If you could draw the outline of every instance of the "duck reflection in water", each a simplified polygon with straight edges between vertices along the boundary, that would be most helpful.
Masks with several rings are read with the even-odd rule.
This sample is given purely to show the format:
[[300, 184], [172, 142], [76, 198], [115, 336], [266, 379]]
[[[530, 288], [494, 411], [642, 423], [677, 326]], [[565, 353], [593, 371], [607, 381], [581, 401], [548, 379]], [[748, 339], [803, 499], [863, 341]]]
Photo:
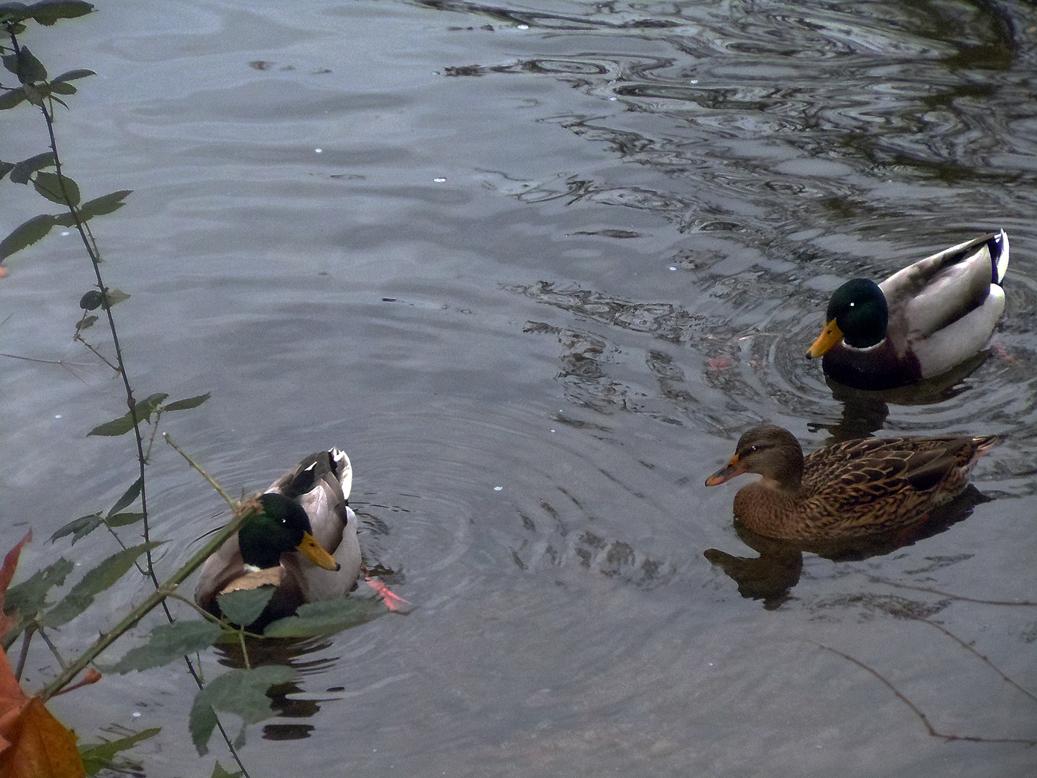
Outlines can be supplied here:
[[774, 425], [759, 425], [742, 435], [729, 462], [705, 480], [707, 487], [720, 484], [743, 473], [756, 473], [763, 478], [741, 488], [734, 499], [734, 512], [740, 537], [761, 553], [760, 559], [737, 558], [712, 548], [704, 554], [734, 578], [745, 596], [760, 598], [775, 605], [799, 581], [804, 550], [835, 560], [858, 559], [885, 553], [940, 531], [970, 514], [975, 505], [987, 499], [968, 485], [968, 477], [977, 460], [998, 441], [992, 436], [869, 438], [847, 441], [820, 449], [804, 457], [799, 443], [790, 432]]

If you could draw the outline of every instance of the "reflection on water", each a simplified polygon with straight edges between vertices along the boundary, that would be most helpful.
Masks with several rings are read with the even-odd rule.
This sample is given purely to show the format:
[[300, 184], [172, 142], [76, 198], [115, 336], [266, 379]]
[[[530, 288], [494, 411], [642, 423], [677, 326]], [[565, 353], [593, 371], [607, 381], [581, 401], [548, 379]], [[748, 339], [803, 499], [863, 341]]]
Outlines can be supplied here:
[[[397, 572], [390, 583], [419, 607], [407, 618], [383, 618], [311, 644], [274, 647], [253, 661], [287, 661], [301, 669], [294, 686], [281, 690], [268, 738], [309, 737], [304, 750], [251, 737], [243, 754], [257, 772], [324, 771], [330, 762], [403, 775], [571, 774], [576, 763], [588, 774], [753, 774], [765, 762], [777, 773], [831, 775], [853, 762], [893, 776], [950, 758], [961, 776], [1030, 774], [1032, 758], [1007, 746], [932, 742], [874, 678], [842, 663], [803, 662], [803, 641], [829, 642], [873, 664], [902, 668], [903, 693], [933, 702], [950, 728], [1032, 737], [1030, 699], [974, 704], [999, 683], [910, 621], [859, 617], [890, 613], [875, 578], [1002, 601], [1026, 598], [1034, 550], [1037, 330], [1037, 124], [1032, 107], [1037, 12], [1031, 3], [970, 0], [703, 3], [431, 0], [256, 5], [236, 0], [125, 4], [77, 26], [75, 63], [103, 74], [81, 90], [67, 121], [75, 177], [101, 191], [136, 189], [128, 206], [105, 222], [104, 245], [125, 303], [127, 349], [142, 391], [214, 395], [200, 413], [171, 421], [173, 434], [235, 494], [267, 484], [293, 452], [342, 444], [353, 458], [365, 554]], [[975, 470], [976, 487], [996, 501], [954, 504], [914, 535], [855, 550], [792, 548], [738, 535], [759, 557], [736, 551], [728, 494], [707, 493], [692, 475], [710, 469], [745, 428], [764, 419], [788, 428], [810, 445], [873, 434], [997, 433], [1005, 439]], [[1014, 241], [1005, 315], [986, 358], [941, 382], [894, 395], [864, 395], [831, 385], [804, 353], [819, 327], [831, 291], [851, 276], [883, 278], [919, 256], [1000, 226]], [[119, 413], [104, 375], [46, 377], [30, 364], [6, 362], [1, 378], [6, 466], [0, 476], [9, 524], [39, 516], [41, 537], [98, 502], [114, 502], [128, 485], [121, 440], [76, 442], [94, 424]], [[0, 351], [82, 361], [67, 343], [83, 278], [58, 238], [37, 245], [5, 280]], [[215, 522], [218, 500], [156, 451], [154, 535], [168, 540], [170, 565]], [[1034, 632], [1032, 612], [940, 597], [939, 619], [987, 655], [1019, 667]], [[180, 737], [181, 678], [170, 669], [167, 693], [144, 710], [164, 730], [149, 775], [180, 775], [196, 754]], [[87, 731], [101, 714], [120, 720], [141, 679], [107, 678], [92, 691], [102, 711], [72, 723]], [[38, 472], [62, 453], [64, 489], [39, 494]], [[103, 537], [76, 544], [84, 565], [110, 552]], [[76, 623], [55, 638], [70, 643], [96, 625]], [[238, 666], [232, 646], [217, 661]]]
[[[703, 551], [705, 558], [724, 572], [737, 584], [739, 593], [745, 598], [762, 600], [765, 608], [773, 610], [786, 601], [791, 591], [799, 582], [803, 567], [803, 553], [807, 552], [835, 562], [858, 561], [891, 553], [900, 548], [914, 544], [943, 532], [953, 525], [968, 518], [977, 506], [994, 499], [983, 494], [971, 484], [952, 501], [921, 517], [916, 525], [893, 532], [873, 535], [867, 538], [825, 543], [799, 543], [769, 538], [754, 533], [736, 520], [735, 527], [739, 539], [760, 555], [754, 558], [741, 557], [713, 548]], [[968, 560], [971, 555], [957, 556], [954, 561]]]

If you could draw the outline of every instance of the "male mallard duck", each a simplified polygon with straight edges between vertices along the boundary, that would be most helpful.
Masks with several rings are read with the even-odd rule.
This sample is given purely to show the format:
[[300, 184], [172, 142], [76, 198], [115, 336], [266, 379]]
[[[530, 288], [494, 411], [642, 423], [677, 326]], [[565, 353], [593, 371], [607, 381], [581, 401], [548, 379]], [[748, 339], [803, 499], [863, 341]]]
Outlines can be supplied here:
[[798, 440], [782, 427], [766, 424], [752, 428], [742, 435], [729, 462], [706, 480], [706, 486], [715, 486], [743, 473], [758, 473], [764, 478], [741, 488], [734, 498], [734, 516], [753, 532], [767, 537], [799, 541], [816, 541], [858, 538], [911, 526], [923, 521], [929, 510], [953, 499], [966, 487], [969, 474], [978, 458], [998, 441], [995, 436], [868, 438], [846, 441], [813, 452], [804, 457]]
[[355, 585], [362, 568], [362, 559], [357, 533], [357, 517], [347, 503], [352, 481], [351, 463], [344, 451], [334, 448], [308, 456], [296, 467], [278, 479], [258, 498], [264, 511], [249, 518], [234, 537], [229, 538], [203, 565], [195, 593], [196, 602], [210, 612], [218, 613], [217, 594], [271, 585], [277, 590], [257, 624], [261, 626], [272, 619], [292, 614], [302, 603], [345, 596]]
[[887, 389], [939, 375], [978, 353], [984, 347], [1005, 307], [1005, 297], [1001, 285], [1009, 264], [1009, 242], [1004, 231], [965, 242], [909, 265], [878, 284], [863, 278], [852, 279], [835, 290], [828, 305], [824, 329], [808, 350], [807, 358], [823, 357], [823, 370], [838, 382], [863, 389]]

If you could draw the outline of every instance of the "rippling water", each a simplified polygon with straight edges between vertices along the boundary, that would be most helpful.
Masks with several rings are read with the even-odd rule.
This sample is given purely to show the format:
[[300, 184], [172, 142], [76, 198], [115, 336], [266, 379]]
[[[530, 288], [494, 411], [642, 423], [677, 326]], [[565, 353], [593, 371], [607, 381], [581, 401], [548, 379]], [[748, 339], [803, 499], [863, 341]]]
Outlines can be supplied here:
[[[96, 69], [58, 125], [68, 166], [87, 193], [134, 188], [126, 208], [95, 223], [112, 282], [134, 295], [118, 309], [137, 391], [214, 395], [201, 410], [164, 419], [171, 434], [234, 492], [262, 487], [304, 454], [328, 444], [347, 447], [356, 469], [353, 500], [367, 553], [418, 608], [286, 650], [301, 675], [274, 700], [280, 715], [251, 735], [242, 757], [255, 775], [294, 769], [465, 775], [754, 774], [828, 775], [851, 768], [866, 775], [1030, 775], [1034, 756], [1022, 745], [939, 741], [878, 678], [827, 646], [868, 665], [921, 708], [939, 732], [985, 738], [1036, 738], [1035, 610], [983, 602], [1032, 599], [1035, 512], [1037, 240], [1037, 121], [1033, 114], [1037, 12], [1026, 2], [812, 3], [353, 2], [262, 5], [229, 0], [101, 5], [101, 13], [41, 31], [26, 42], [53, 68]], [[900, 548], [788, 553], [733, 529], [730, 489], [701, 487], [747, 426], [764, 418], [791, 428], [806, 445], [878, 433], [998, 433], [1005, 441], [978, 465], [972, 491], [928, 535]], [[71, 237], [53, 236], [13, 260], [4, 282], [0, 351], [74, 362], [68, 369], [6, 359], [0, 380], [6, 467], [1, 475], [7, 547], [28, 523], [39, 529], [25, 560], [31, 568], [56, 551], [41, 539], [72, 518], [112, 503], [135, 477], [128, 441], [81, 438], [95, 423], [122, 413], [116, 384], [68, 339], [90, 274]], [[818, 329], [829, 292], [853, 274], [882, 278], [910, 261], [999, 226], [1012, 237], [1007, 314], [984, 358], [944, 381], [879, 397], [830, 386], [803, 353]], [[106, 680], [87, 691], [92, 708], [54, 702], [81, 734], [105, 722], [165, 728], [142, 752], [149, 776], [195, 774], [185, 722], [191, 699], [180, 667]], [[170, 570], [221, 517], [219, 499], [162, 446], [151, 470], [155, 536], [173, 540], [160, 563]], [[36, 154], [40, 133], [28, 114], [10, 119], [3, 157]], [[56, 637], [70, 653], [98, 628], [82, 618]], [[86, 566], [111, 551], [99, 533], [73, 547]], [[38, 206], [3, 183], [12, 225]], [[129, 578], [116, 593], [116, 608], [145, 589]], [[235, 657], [213, 651], [209, 672]], [[32, 673], [51, 671], [41, 653]]]

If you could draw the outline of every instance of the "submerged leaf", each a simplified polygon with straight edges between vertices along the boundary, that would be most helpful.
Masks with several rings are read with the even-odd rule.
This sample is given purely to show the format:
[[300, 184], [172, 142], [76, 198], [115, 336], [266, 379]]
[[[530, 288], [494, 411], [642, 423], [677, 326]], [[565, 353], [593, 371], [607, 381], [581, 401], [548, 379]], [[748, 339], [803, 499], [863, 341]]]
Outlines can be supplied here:
[[265, 586], [257, 589], [246, 589], [218, 595], [217, 600], [220, 610], [226, 618], [234, 624], [245, 626], [251, 624], [258, 619], [274, 594], [275, 588], [271, 586]]
[[80, 539], [91, 533], [95, 529], [103, 524], [103, 517], [97, 512], [80, 517], [68, 523], [57, 530], [50, 538], [51, 542], [71, 534], [73, 536], [72, 541], [73, 545]]
[[0, 243], [0, 262], [20, 250], [35, 243], [48, 234], [54, 223], [53, 218], [49, 215], [44, 214], [32, 218], [18, 226], [6, 237]]
[[361, 624], [376, 618], [386, 612], [373, 600], [336, 599], [306, 603], [299, 608], [295, 616], [280, 619], [269, 624], [264, 631], [264, 636], [281, 638], [292, 637], [304, 637], [325, 634]]
[[163, 411], [175, 411], [191, 409], [199, 406], [210, 398], [211, 392], [200, 395], [172, 402], [163, 406]]
[[196, 696], [191, 710], [189, 725], [194, 745], [200, 754], [207, 754], [207, 742], [217, 722], [216, 711], [223, 711], [233, 713], [242, 718], [245, 724], [255, 723], [269, 717], [273, 713], [267, 692], [272, 685], [286, 683], [294, 678], [295, 672], [292, 668], [281, 665], [268, 665], [248, 670], [238, 669], [229, 671], [208, 683]]
[[75, 181], [67, 176], [44, 172], [40, 171], [36, 173], [32, 183], [37, 192], [47, 199], [60, 205], [75, 206], [80, 203], [80, 193], [78, 185]]
[[135, 734], [109, 741], [80, 745], [80, 753], [87, 776], [92, 776], [106, 768], [128, 773], [133, 772], [140, 772], [139, 768], [134, 769], [123, 762], [116, 762], [115, 757], [122, 752], [129, 749], [138, 743], [155, 736], [160, 732], [160, 728], [156, 727], [147, 729]]
[[101, 669], [107, 672], [124, 673], [143, 670], [164, 665], [176, 659], [201, 650], [211, 645], [219, 638], [221, 631], [219, 625], [206, 621], [178, 621], [171, 624], [161, 625], [152, 630], [146, 643], [131, 649], [113, 665], [100, 665]]
[[137, 557], [146, 551], [162, 544], [158, 542], [149, 542], [125, 549], [109, 557], [87, 573], [72, 588], [61, 601], [43, 615], [42, 621], [45, 625], [53, 627], [62, 625], [81, 613], [90, 605], [97, 594], [113, 585], [132, 567]]

